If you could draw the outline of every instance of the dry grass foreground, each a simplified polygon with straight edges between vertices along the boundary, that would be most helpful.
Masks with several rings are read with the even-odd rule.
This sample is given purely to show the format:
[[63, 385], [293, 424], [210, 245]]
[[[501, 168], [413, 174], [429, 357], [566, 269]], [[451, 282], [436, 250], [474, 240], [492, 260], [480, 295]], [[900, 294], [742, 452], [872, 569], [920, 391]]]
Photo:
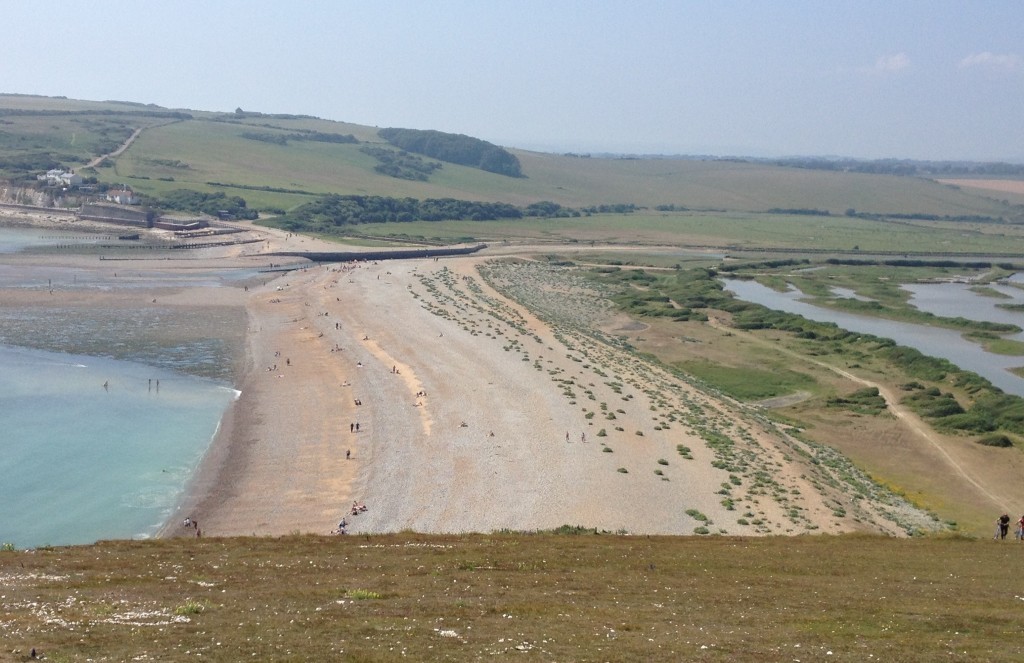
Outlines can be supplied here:
[[[558, 315], [545, 322], [480, 278], [481, 258], [318, 267], [291, 273], [252, 293], [250, 304], [250, 369], [240, 385], [242, 392], [178, 516], [198, 519], [205, 535], [280, 535], [296, 532], [329, 533], [346, 516], [350, 533], [414, 531], [445, 533], [548, 529], [567, 524], [644, 534], [765, 534], [866, 531], [894, 534], [935, 526], [931, 518], [883, 492], [836, 455], [788, 436], [753, 409], [707, 394], [594, 331], [594, 323], [608, 314], [607, 303], [568, 273], [523, 263], [486, 264], [488, 279], [510, 293], [550, 294]], [[353, 500], [369, 508], [355, 517], [348, 513]], [[167, 533], [185, 532], [172, 524]]]
[[1017, 573], [1021, 543], [945, 538], [905, 539], [859, 536], [730, 538], [519, 535], [433, 536], [400, 534], [379, 536], [204, 539], [104, 542], [91, 546], [0, 553], [0, 660], [25, 661], [33, 647], [50, 661], [203, 660], [207, 661], [278, 660], [440, 661], [512, 656], [549, 661], [811, 661], [1020, 661], [1024, 653], [1019, 629], [1024, 587]]

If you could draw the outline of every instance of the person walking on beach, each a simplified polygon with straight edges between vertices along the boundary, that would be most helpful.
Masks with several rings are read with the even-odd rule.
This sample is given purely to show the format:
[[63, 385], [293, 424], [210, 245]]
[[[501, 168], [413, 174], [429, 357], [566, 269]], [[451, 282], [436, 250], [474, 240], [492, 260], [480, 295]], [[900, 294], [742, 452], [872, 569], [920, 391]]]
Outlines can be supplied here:
[[1024, 541], [1024, 516], [1023, 514], [1017, 522], [1016, 538], [1021, 541]]
[[1006, 515], [1005, 513], [999, 517], [997, 521], [997, 526], [998, 528], [997, 533], [999, 539], [1005, 539], [1008, 533], [1010, 518], [1007, 513]]

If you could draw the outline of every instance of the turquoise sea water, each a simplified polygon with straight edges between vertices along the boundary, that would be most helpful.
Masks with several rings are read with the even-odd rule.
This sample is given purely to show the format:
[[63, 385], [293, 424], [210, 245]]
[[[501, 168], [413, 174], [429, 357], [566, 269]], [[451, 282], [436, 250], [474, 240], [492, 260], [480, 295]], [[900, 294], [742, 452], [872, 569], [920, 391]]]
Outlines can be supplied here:
[[126, 361], [0, 346], [0, 542], [10, 542], [19, 548], [86, 543], [105, 538], [139, 538], [153, 535], [168, 517], [216, 431], [224, 409], [238, 393], [225, 384]]
[[[203, 362], [223, 361], [220, 354], [203, 351], [203, 343], [193, 342], [184, 348], [153, 348], [137, 342], [129, 355], [146, 363], [17, 347], [28, 335], [47, 338], [43, 347], [65, 347], [71, 337], [82, 347], [107, 348], [131, 336], [125, 325], [157, 324], [151, 318], [111, 317], [109, 324], [52, 309], [17, 323], [27, 312], [7, 309], [3, 328], [10, 332], [0, 346], [0, 543], [13, 543], [17, 548], [88, 543], [107, 538], [142, 538], [154, 535], [171, 514], [218, 427], [223, 411], [238, 394], [226, 383], [177, 372], [177, 368], [194, 369]], [[64, 288], [115, 290], [153, 284], [160, 276], [147, 275], [146, 279], [109, 278], [105, 270], [58, 270], [22, 265], [0, 265], [0, 287], [44, 289], [50, 280]], [[51, 238], [38, 229], [0, 228], [0, 253], [15, 253], [29, 247], [68, 242], [67, 237]], [[162, 284], [186, 280], [188, 285], [217, 285], [234, 275], [209, 274], [190, 277], [164, 278]], [[84, 234], [73, 243], [99, 241]]]

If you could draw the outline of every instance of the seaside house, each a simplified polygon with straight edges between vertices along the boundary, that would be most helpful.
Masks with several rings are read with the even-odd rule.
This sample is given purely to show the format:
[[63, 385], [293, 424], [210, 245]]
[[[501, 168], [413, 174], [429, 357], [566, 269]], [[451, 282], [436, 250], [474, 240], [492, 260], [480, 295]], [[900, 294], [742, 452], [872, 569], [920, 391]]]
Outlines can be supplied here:
[[73, 187], [82, 184], [83, 178], [72, 171], [65, 171], [61, 169], [52, 169], [43, 174], [37, 176], [37, 180], [44, 181], [50, 186], [62, 186]]
[[73, 172], [66, 172], [61, 175], [60, 180], [63, 185], [71, 187], [80, 185], [83, 181], [83, 177]]
[[106, 201], [124, 205], [137, 205], [140, 201], [131, 189], [123, 188], [121, 189], [112, 189], [107, 191], [106, 196]]

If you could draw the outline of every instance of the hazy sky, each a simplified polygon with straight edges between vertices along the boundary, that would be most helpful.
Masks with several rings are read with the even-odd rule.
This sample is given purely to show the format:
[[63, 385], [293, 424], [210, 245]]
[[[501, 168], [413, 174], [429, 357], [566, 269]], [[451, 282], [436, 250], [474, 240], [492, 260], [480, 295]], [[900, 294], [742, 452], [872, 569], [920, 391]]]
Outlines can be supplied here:
[[0, 9], [0, 91], [143, 102], [178, 108], [298, 113], [371, 125], [434, 129], [469, 134], [504, 145], [551, 151], [593, 151], [773, 156], [814, 154], [865, 157], [1024, 159], [1024, 2], [924, 0], [630, 1], [606, 0], [342, 1], [107, 1], [46, 3], [6, 0]]

